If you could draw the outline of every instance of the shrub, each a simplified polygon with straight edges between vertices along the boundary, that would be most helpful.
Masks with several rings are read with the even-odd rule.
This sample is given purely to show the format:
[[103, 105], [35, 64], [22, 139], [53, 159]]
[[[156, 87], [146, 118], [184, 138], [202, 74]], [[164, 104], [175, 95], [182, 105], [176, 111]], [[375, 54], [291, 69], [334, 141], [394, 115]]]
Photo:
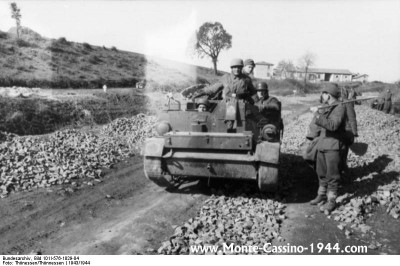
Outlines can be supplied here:
[[111, 49], [111, 51], [118, 52], [117, 48], [114, 46], [112, 46]]
[[91, 50], [93, 49], [91, 45], [85, 42], [81, 45], [86, 49]]
[[15, 53], [15, 47], [11, 45], [6, 45], [0, 44], [0, 53], [11, 55]]
[[63, 48], [58, 46], [56, 42], [51, 43], [48, 47], [47, 45], [46, 49], [54, 53], [61, 53], [65, 52]]
[[98, 57], [99, 56], [93, 55], [88, 58], [88, 62], [92, 64], [97, 64], [103, 61]]
[[103, 49], [106, 50], [108, 50], [108, 48], [106, 48], [103, 44]]
[[77, 56], [75, 56], [72, 54], [64, 54], [62, 57], [65, 62], [72, 64], [76, 64], [78, 61], [76, 57]]
[[37, 47], [37, 45], [35, 44], [30, 43], [22, 39], [17, 39], [16, 42], [19, 47]]
[[4, 45], [0, 44], [0, 53], [7, 54], [8, 54], [8, 50], [7, 49]]
[[7, 39], [8, 38], [8, 34], [5, 32], [0, 31], [0, 39]]
[[70, 41], [69, 43], [65, 37], [60, 37], [57, 41], [57, 43], [67, 45], [71, 44], [70, 43]]
[[129, 66], [129, 64], [123, 61], [121, 61], [117, 63], [116, 66], [118, 68], [128, 68]]

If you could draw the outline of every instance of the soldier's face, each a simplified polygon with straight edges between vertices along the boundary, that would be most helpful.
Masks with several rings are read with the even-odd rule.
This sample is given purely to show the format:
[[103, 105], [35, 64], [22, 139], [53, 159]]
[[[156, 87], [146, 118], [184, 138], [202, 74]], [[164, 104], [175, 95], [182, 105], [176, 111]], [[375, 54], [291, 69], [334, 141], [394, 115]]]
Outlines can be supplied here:
[[233, 75], [237, 76], [241, 73], [242, 69], [242, 67], [240, 66], [233, 66], [231, 69]]
[[268, 91], [257, 91], [257, 94], [259, 98], [263, 98], [261, 97], [267, 98], [268, 96]]
[[321, 96], [322, 96], [322, 103], [327, 103], [330, 97], [330, 95], [328, 93], [324, 92], [323, 92]]
[[253, 73], [254, 67], [253, 65], [246, 65], [245, 67], [244, 65], [243, 72], [245, 72], [245, 74], [249, 74], [248, 75]]
[[205, 112], [207, 109], [205, 105], [204, 104], [200, 104], [198, 107], [198, 112]]

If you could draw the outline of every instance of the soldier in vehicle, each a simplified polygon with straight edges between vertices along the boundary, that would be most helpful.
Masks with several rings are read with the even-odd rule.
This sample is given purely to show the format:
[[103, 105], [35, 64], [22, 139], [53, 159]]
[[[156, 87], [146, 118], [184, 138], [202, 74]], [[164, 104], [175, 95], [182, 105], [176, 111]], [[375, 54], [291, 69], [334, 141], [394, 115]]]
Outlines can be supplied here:
[[246, 59], [245, 61], [244, 59], [244, 66], [242, 70], [242, 73], [250, 77], [253, 73], [255, 66], [254, 60], [250, 59]]
[[251, 92], [254, 91], [254, 87], [252, 83], [250, 78], [242, 73], [243, 65], [243, 59], [233, 59], [230, 64], [231, 69], [231, 73], [226, 75], [222, 77], [221, 81], [199, 91], [194, 94], [193, 99], [204, 95], [208, 95], [210, 99], [232, 98], [245, 99], [251, 102]]
[[259, 82], [256, 87], [256, 94], [252, 98], [256, 107], [258, 107], [260, 113], [263, 119], [267, 119], [269, 124], [275, 125], [276, 129], [275, 135], [279, 133], [277, 132], [283, 129], [283, 125], [281, 117], [281, 102], [277, 100], [277, 98], [269, 96], [269, 92], [267, 83], [263, 82]]
[[269, 96], [269, 92], [267, 83], [263, 82], [259, 82], [257, 85], [256, 89], [256, 95], [253, 96], [254, 105], [258, 106], [260, 112], [266, 117], [266, 116], [273, 117], [274, 120], [280, 119], [281, 111], [281, 104], [277, 99], [277, 98]]
[[208, 111], [209, 103], [208, 99], [202, 98], [201, 99], [197, 101], [197, 108], [198, 112], [204, 112]]
[[[244, 60], [244, 66], [242, 70], [242, 73], [250, 78], [250, 79], [254, 77], [253, 74], [253, 72], [256, 66], [253, 59], [248, 59]], [[256, 93], [256, 91], [252, 89], [255, 87], [253, 85], [250, 92], [251, 95], [255, 95]]]
[[[323, 206], [321, 207], [321, 211], [332, 212], [336, 207], [336, 202], [340, 181], [340, 166], [341, 164], [340, 151], [343, 145], [342, 137], [345, 131], [345, 110], [344, 105], [340, 104], [324, 109], [318, 109], [318, 107], [312, 107], [311, 110], [314, 114], [315, 118], [315, 124], [321, 128], [320, 135], [317, 144], [317, 154], [316, 169], [319, 180], [318, 196], [309, 203], [315, 205], [321, 202], [328, 202]], [[336, 84], [329, 83], [325, 85], [325, 87], [322, 92], [323, 103], [329, 105], [338, 103], [341, 91]]]
[[230, 64], [231, 68], [231, 74], [224, 76], [222, 81], [223, 85], [222, 99], [231, 98], [245, 99], [251, 102], [251, 93], [255, 90], [250, 78], [242, 73], [243, 65], [243, 60], [239, 59], [233, 59]]

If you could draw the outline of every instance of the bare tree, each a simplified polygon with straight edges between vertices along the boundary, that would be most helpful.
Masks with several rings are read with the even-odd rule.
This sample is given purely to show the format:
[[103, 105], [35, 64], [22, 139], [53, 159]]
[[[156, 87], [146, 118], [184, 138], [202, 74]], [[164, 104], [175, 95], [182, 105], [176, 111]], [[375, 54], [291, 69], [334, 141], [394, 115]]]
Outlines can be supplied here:
[[291, 60], [283, 60], [279, 61], [276, 68], [280, 73], [281, 77], [283, 76], [284, 78], [293, 77], [293, 75], [292, 71], [296, 70], [295, 69], [295, 66]]
[[215, 75], [217, 75], [217, 65], [218, 57], [220, 53], [223, 49], [227, 49], [231, 48], [232, 44], [232, 37], [224, 28], [221, 23], [217, 22], [213, 23], [211, 22], [207, 22], [200, 26], [199, 31], [196, 31], [196, 38], [194, 48], [195, 52], [202, 58], [207, 55], [211, 58], [214, 67]]
[[313, 53], [308, 51], [299, 59], [299, 66], [305, 69], [304, 86], [306, 86], [307, 81], [307, 77], [308, 71], [310, 67], [315, 65], [316, 57], [317, 56]]
[[17, 4], [14, 2], [10, 4], [10, 6], [12, 14], [11, 18], [15, 19], [16, 23], [16, 29], [17, 37], [19, 40], [19, 34], [21, 27], [21, 17], [22, 17], [20, 12], [20, 8], [18, 8]]

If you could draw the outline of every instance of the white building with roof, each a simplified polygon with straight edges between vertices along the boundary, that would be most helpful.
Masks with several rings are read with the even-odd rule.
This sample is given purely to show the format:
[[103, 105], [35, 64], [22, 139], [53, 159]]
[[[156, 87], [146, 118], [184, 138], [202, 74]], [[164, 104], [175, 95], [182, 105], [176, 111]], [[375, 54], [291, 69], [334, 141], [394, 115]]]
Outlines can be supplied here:
[[267, 79], [271, 79], [273, 75], [273, 65], [275, 64], [264, 62], [266, 61], [262, 61], [254, 63], [256, 66], [254, 70], [254, 77], [256, 78]]
[[366, 74], [361, 74], [363, 75], [357, 74], [355, 75], [353, 75], [352, 80], [353, 81], [359, 81], [364, 83], [368, 81], [368, 77], [370, 77]]
[[[309, 68], [307, 71], [307, 80], [311, 82], [348, 82], [352, 81], [352, 72], [346, 69], [331, 69], [313, 68]], [[298, 69], [291, 71], [293, 72], [293, 76], [295, 79], [302, 80], [305, 78], [306, 73], [305, 69]]]

